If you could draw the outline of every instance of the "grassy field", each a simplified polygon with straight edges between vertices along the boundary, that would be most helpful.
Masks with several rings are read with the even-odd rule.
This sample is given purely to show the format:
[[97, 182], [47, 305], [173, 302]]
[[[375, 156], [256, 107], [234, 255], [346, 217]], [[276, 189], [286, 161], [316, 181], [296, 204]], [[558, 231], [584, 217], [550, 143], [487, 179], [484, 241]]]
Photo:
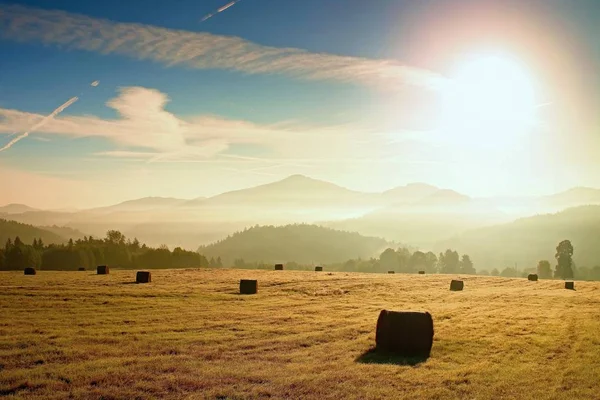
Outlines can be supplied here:
[[[254, 398], [371, 399], [600, 399], [600, 283], [576, 282], [576, 292], [563, 289], [563, 282], [479, 277], [466, 277], [464, 292], [449, 292], [450, 275], [405, 275], [204, 269], [152, 271], [153, 283], [142, 285], [133, 284], [135, 271], [111, 271], [111, 275], [99, 276], [92, 272], [40, 272], [35, 276], [23, 276], [21, 272], [0, 272], [0, 395], [32, 399], [149, 399], [153, 398], [194, 399], [250, 399]], [[399, 359], [380, 358], [368, 351], [374, 346], [375, 325], [380, 309], [397, 310], [428, 310], [434, 317], [435, 337], [431, 358], [413, 365]], [[239, 278], [259, 279], [259, 295], [237, 295]]]

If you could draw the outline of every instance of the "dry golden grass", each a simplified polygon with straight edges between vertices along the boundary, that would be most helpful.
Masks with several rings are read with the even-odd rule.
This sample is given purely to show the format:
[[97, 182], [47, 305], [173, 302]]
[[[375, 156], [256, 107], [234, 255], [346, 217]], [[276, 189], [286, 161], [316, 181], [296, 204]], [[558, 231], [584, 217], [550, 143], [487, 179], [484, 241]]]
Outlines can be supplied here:
[[[40, 272], [35, 276], [24, 276], [22, 272], [0, 272], [0, 394], [29, 399], [73, 398], [78, 399], [224, 398], [239, 399], [253, 398], [372, 399], [388, 398], [465, 399], [600, 399], [600, 283], [576, 282], [576, 291], [565, 290], [562, 281], [529, 282], [525, 279], [466, 277], [464, 292], [449, 292], [450, 276], [439, 275], [367, 274], [204, 269], [200, 270], [154, 270], [151, 284], [135, 285], [135, 271], [115, 271], [101, 277], [93, 272]], [[431, 358], [412, 366], [397, 359], [380, 359], [367, 352], [374, 344], [375, 325], [380, 309], [428, 310], [434, 317], [435, 337]], [[250, 296], [237, 295], [241, 278], [259, 279], [259, 294]]]

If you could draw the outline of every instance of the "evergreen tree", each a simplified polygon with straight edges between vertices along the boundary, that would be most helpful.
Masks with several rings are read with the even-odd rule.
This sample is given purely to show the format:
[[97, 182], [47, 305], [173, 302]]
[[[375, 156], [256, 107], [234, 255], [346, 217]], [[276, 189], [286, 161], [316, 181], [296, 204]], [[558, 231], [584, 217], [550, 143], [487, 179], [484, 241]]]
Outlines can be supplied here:
[[466, 255], [463, 255], [461, 260], [460, 263], [460, 272], [463, 274], [472, 274], [472, 275], [476, 274], [476, 271], [474, 267], [473, 263], [468, 255], [464, 254]]
[[409, 270], [406, 272], [410, 272], [413, 273], [425, 268], [427, 264], [427, 259], [426, 254], [420, 251], [415, 251], [412, 255], [409, 261]]
[[458, 253], [449, 249], [447, 249], [443, 257], [443, 264], [441, 268], [441, 273], [450, 274], [455, 274], [460, 272], [460, 259]]
[[556, 248], [556, 252], [555, 257], [557, 259], [557, 263], [555, 271], [555, 277], [567, 280], [568, 279], [573, 279], [574, 274], [573, 271], [573, 264], [572, 257], [574, 252], [574, 248], [569, 240], [562, 240]]
[[434, 253], [430, 251], [430, 252], [426, 253], [425, 256], [425, 266], [424, 270], [428, 273], [436, 273], [437, 269], [438, 259]]

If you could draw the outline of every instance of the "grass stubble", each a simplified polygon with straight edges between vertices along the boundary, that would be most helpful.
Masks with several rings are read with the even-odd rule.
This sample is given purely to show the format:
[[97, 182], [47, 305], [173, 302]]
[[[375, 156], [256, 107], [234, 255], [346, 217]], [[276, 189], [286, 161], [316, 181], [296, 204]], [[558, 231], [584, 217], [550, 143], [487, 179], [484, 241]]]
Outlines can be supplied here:
[[[22, 272], [0, 272], [0, 396], [28, 399], [252, 399], [257, 398], [358, 399], [404, 398], [419, 399], [600, 399], [600, 282], [576, 282], [576, 291], [565, 290], [563, 282], [466, 276], [464, 292], [449, 292], [449, 281], [457, 276], [428, 275], [337, 273], [219, 269], [153, 270], [152, 284], [136, 285], [134, 271], [111, 271], [110, 275], [97, 275], [93, 272], [40, 272], [35, 276], [24, 276]], [[408, 363], [371, 357], [377, 318], [381, 309], [429, 311], [434, 319], [435, 334], [431, 357], [419, 363]], [[258, 295], [239, 295], [239, 279], [258, 279], [260, 288]]]

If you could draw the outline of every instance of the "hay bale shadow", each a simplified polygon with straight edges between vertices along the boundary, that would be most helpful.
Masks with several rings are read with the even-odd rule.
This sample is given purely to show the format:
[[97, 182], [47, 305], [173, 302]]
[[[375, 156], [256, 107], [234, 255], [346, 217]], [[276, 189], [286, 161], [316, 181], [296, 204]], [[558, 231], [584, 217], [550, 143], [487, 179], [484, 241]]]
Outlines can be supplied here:
[[365, 352], [355, 359], [356, 362], [366, 364], [387, 364], [403, 366], [416, 366], [426, 361], [430, 357], [428, 355], [409, 357], [401, 356], [393, 353], [389, 353], [381, 351], [377, 351], [375, 347], [365, 351]]

